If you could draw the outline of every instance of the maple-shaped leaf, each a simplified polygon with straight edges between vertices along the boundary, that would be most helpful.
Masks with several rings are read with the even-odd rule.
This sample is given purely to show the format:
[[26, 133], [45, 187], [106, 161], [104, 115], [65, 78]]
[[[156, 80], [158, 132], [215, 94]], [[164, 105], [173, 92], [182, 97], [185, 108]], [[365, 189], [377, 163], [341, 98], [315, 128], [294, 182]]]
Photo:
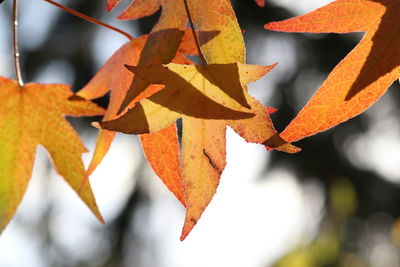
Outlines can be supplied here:
[[[125, 44], [116, 52], [112, 56], [102, 67], [83, 89], [76, 93], [79, 96], [86, 99], [94, 99], [102, 96], [111, 90], [109, 105], [103, 120], [109, 120], [117, 117], [118, 110], [130, 86], [131, 82], [134, 77], [133, 73], [127, 70], [124, 65], [137, 65], [147, 39], [147, 35]], [[139, 137], [143, 148], [144, 153], [149, 163], [155, 172], [175, 196], [184, 204], [182, 186], [182, 180], [180, 170], [179, 147], [176, 124], [174, 124], [157, 133], [142, 135]], [[101, 162], [108, 151], [116, 132], [100, 130], [96, 142], [96, 146], [93, 157], [87, 172], [88, 177], [94, 171]], [[195, 53], [195, 45], [191, 31], [186, 31], [178, 50], [175, 61], [183, 63], [188, 62], [183, 55]], [[133, 100], [132, 105], [141, 100], [148, 97], [163, 88], [163, 86], [155, 85], [151, 85]], [[169, 145], [159, 145], [163, 142]], [[163, 157], [159, 156], [162, 153]]]
[[254, 77], [261, 77], [270, 70], [273, 66], [261, 66], [237, 64], [216, 64], [203, 66], [199, 65], [186, 65], [172, 63], [165, 65], [141, 67], [137, 66], [127, 66], [128, 69], [145, 80], [152, 84], [164, 84], [165, 88], [136, 104], [123, 115], [117, 119], [100, 123], [104, 129], [132, 134], [140, 134], [157, 132], [183, 116], [203, 119], [230, 120], [249, 118], [255, 115], [248, 109], [252, 108], [247, 102], [243, 86], [250, 82], [255, 80]]
[[0, 231], [2, 231], [13, 216], [25, 192], [31, 176], [37, 145], [42, 145], [47, 149], [57, 171], [71, 186], [99, 220], [103, 222], [89, 183], [85, 181], [85, 171], [81, 156], [86, 150], [78, 135], [64, 117], [65, 115], [74, 116], [92, 116], [104, 114], [104, 110], [93, 103], [85, 100], [77, 101], [67, 100], [73, 95], [69, 86], [60, 84], [42, 84], [30, 83], [20, 87], [16, 81], [0, 76], [0, 103], [0, 163]]
[[[243, 37], [233, 9], [230, 2], [225, 0], [205, 0], [201, 1], [189, 0], [189, 7], [192, 12], [192, 18], [200, 33], [200, 40], [201, 48], [208, 63], [211, 64], [220, 64], [245, 63], [245, 49]], [[273, 127], [272, 122], [266, 109], [262, 104], [247, 93], [247, 87], [244, 88], [247, 101], [256, 116], [246, 119], [229, 121], [229, 125], [247, 141], [251, 142], [279, 147], [289, 152], [296, 152], [300, 150], [287, 144], [280, 137]], [[192, 228], [211, 199], [219, 180], [218, 170], [212, 169], [216, 170], [208, 175], [204, 173], [205, 181], [212, 181], [209, 185], [201, 182], [201, 178], [196, 177], [195, 174], [187, 173], [190, 175], [189, 182], [184, 185], [187, 192], [193, 185], [190, 181], [197, 181], [194, 185], [200, 184], [195, 191], [186, 197], [191, 200], [191, 205], [187, 204], [187, 210], [184, 228], [182, 234], [181, 239], [185, 238]], [[200, 120], [192, 119], [197, 123], [205, 125], [203, 132], [208, 133], [220, 133], [220, 138], [204, 138], [200, 144], [198, 144], [188, 141], [188, 144], [192, 143], [196, 148], [198, 153], [206, 151], [203, 155], [198, 155], [197, 158], [207, 169], [207, 163], [212, 166], [216, 166], [221, 171], [225, 165], [225, 160], [224, 153], [226, 144], [225, 135], [227, 123], [213, 120]], [[207, 41], [209, 31], [217, 31], [218, 35], [211, 40]], [[189, 169], [194, 169], [197, 162], [193, 162], [192, 167], [186, 167]], [[195, 201], [198, 195], [205, 195], [197, 201]], [[208, 149], [211, 147], [215, 147], [215, 149]], [[210, 10], [214, 12], [207, 12]], [[203, 187], [200, 185], [207, 185]]]
[[[247, 88], [244, 88], [246, 101], [254, 115], [246, 119], [235, 120], [211, 119], [196, 118], [184, 115], [184, 131], [190, 132], [192, 127], [199, 129], [198, 135], [185, 134], [185, 148], [181, 152], [188, 156], [182, 158], [182, 166], [186, 171], [182, 173], [185, 177], [184, 190], [180, 193], [185, 195], [185, 202], [187, 209], [184, 228], [182, 232], [181, 241], [187, 236], [212, 198], [219, 182], [220, 175], [225, 166], [225, 131], [228, 124], [233, 128], [247, 141], [279, 147], [290, 152], [295, 152], [299, 150], [287, 144], [279, 136], [273, 127], [267, 109], [259, 102], [247, 93]], [[199, 31], [199, 37], [203, 53], [210, 64], [245, 62], [245, 51], [243, 37], [230, 2], [225, 0], [203, 0], [199, 1], [189, 0], [188, 7], [192, 15], [193, 20]], [[161, 18], [153, 30], [150, 36], [164, 38], [165, 33], [168, 37], [172, 31], [168, 28], [169, 20], [175, 24], [174, 9], [184, 14], [183, 2], [161, 0], [162, 10]], [[124, 108], [150, 84], [146, 81], [139, 85], [135, 81], [141, 75], [137, 75], [134, 81], [120, 110]], [[143, 53], [141, 57], [145, 58], [139, 66], [157, 65], [168, 63], [165, 57], [163, 62], [156, 57], [157, 53]], [[157, 112], [165, 112], [167, 120], [164, 119], [164, 125], [180, 114], [171, 114], [170, 110], [161, 107]], [[161, 44], [157, 41], [148, 41], [149, 47], [154, 49], [154, 44]], [[173, 48], [163, 54], [171, 57], [175, 53]], [[147, 122], [142, 124], [144, 133], [149, 127]], [[186, 13], [182, 18], [180, 22], [186, 24]], [[187, 155], [190, 151], [193, 156], [193, 160], [188, 160], [192, 157]], [[140, 110], [142, 106], [136, 105], [134, 109]], [[174, 41], [178, 41], [179, 36], [175, 35]], [[169, 8], [172, 4], [176, 5], [173, 9]], [[139, 121], [143, 121], [143, 112]], [[147, 100], [143, 100], [144, 103], [151, 103]], [[126, 124], [130, 124], [129, 120], [125, 120]], [[165, 30], [157, 31], [158, 27]], [[138, 121], [132, 121], [133, 125]], [[164, 145], [170, 145], [166, 141]], [[237, 77], [237, 73], [232, 77]], [[155, 61], [159, 60], [159, 64]]]
[[381, 97], [392, 83], [400, 77], [400, 38], [399, 31], [400, 19], [398, 15], [400, 11], [400, 1], [396, 0], [339, 0], [331, 3], [321, 8], [302, 16], [279, 22], [268, 23], [265, 27], [270, 30], [293, 32], [306, 32], [325, 33], [329, 32], [342, 33], [366, 31], [366, 32], [359, 44], [336, 66], [313, 97], [281, 134], [287, 141], [292, 142], [328, 129], [363, 112]]
[[[179, 118], [183, 118], [182, 147], [182, 172], [184, 183], [184, 194], [187, 211], [184, 228], [181, 237], [182, 241], [189, 233], [214, 195], [219, 182], [219, 178], [226, 165], [225, 132], [228, 125], [250, 142], [257, 142], [288, 152], [298, 152], [297, 148], [290, 145], [281, 139], [274, 129], [268, 115], [266, 108], [261, 105], [244, 90], [245, 85], [258, 79], [270, 71], [274, 66], [258, 66], [239, 64], [210, 65], [204, 66], [170, 64], [162, 66], [129, 67], [134, 73], [151, 83], [165, 84], [165, 88], [157, 93], [141, 101], [116, 120], [101, 122], [100, 126], [104, 129], [131, 134], [153, 133], [165, 128]], [[250, 107], [255, 114], [249, 112], [246, 107]]]
[[[102, 96], [111, 91], [109, 104], [103, 120], [108, 120], [116, 118], [118, 110], [130, 86], [133, 76], [132, 72], [128, 71], [123, 64], [137, 64], [141, 51], [147, 38], [144, 37], [127, 43], [120, 48], [104, 65], [88, 84], [77, 93], [77, 95], [86, 99], [94, 99]], [[176, 125], [172, 125], [167, 128], [157, 133], [139, 136], [145, 154], [149, 163], [155, 172], [167, 186], [171, 192], [173, 192], [183, 205], [184, 203], [182, 192], [182, 182], [180, 171], [179, 149]], [[101, 162], [108, 151], [115, 136], [115, 132], [100, 130], [96, 141], [96, 145], [92, 160], [87, 171], [89, 177]], [[163, 87], [156, 85], [151, 85], [132, 102], [134, 103], [153, 94]], [[171, 144], [167, 146], [160, 146], [160, 141], [170, 141]], [[159, 157], [157, 153], [162, 153], [166, 157]]]

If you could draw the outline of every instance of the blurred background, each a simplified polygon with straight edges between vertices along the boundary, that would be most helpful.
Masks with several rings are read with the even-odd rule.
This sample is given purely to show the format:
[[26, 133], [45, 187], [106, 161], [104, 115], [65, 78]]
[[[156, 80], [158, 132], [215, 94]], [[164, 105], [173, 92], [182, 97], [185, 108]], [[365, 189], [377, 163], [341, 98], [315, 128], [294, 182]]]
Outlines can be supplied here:
[[[248, 144], [228, 128], [228, 165], [222, 177], [218, 192], [193, 231], [183, 243], [179, 241], [185, 210], [153, 173], [145, 161], [136, 137], [119, 134], [102, 164], [90, 178], [100, 207], [107, 222], [105, 226], [99, 224], [75, 194], [55, 172], [44, 149], [39, 146], [31, 183], [17, 214], [0, 238], [0, 267], [89, 266], [168, 267], [205, 266], [228, 267], [308, 267], [331, 266], [357, 267], [366, 266], [393, 267], [400, 266], [400, 118], [399, 114], [400, 100], [399, 87], [397, 81], [384, 97], [362, 115], [330, 130], [297, 143], [304, 151], [295, 155], [265, 151], [261, 145]], [[278, 108], [278, 112], [271, 116], [280, 132], [305, 104], [333, 68], [359, 41], [363, 34], [297, 34], [272, 32], [262, 29], [266, 22], [285, 19], [320, 7], [331, 1], [323, 0], [268, 0], [265, 8], [259, 8], [253, 0], [235, 0], [234, 5], [241, 26], [244, 30], [249, 64], [280, 64], [270, 74], [250, 86], [251, 93], [266, 105]], [[75, 91], [83, 87], [102, 65], [126, 40], [123, 36], [81, 20], [42, 1], [20, 0], [20, 37], [23, 74], [26, 81], [71, 84]], [[62, 3], [79, 11], [117, 26], [137, 36], [149, 32], [160, 14], [136, 21], [119, 21], [114, 18], [129, 4], [128, 0], [121, 1], [120, 7], [108, 15], [105, 11], [105, 1], [64, 1]], [[6, 0], [0, 7], [0, 75], [14, 77], [13, 70], [11, 34], [11, 0]], [[71, 119], [71, 122], [80, 134], [89, 150], [93, 151], [97, 130], [90, 126], [90, 122], [101, 118]], [[86, 164], [90, 161], [91, 152], [83, 156]], [[106, 107], [108, 98], [97, 100]]]

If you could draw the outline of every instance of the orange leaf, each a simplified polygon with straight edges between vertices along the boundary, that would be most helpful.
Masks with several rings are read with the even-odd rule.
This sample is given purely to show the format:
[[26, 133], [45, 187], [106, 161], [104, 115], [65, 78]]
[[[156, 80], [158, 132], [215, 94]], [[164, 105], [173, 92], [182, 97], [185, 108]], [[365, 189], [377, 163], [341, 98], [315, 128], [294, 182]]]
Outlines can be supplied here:
[[[230, 2], [225, 0], [204, 0], [200, 1], [192, 0], [188, 0], [189, 7], [192, 12], [193, 20], [197, 27], [200, 33], [200, 38], [201, 48], [208, 63], [215, 64], [245, 63], [245, 48], [242, 33]], [[244, 86], [247, 102], [256, 116], [246, 119], [231, 121], [228, 124], [233, 128], [247, 141], [278, 147], [283, 151], [292, 152], [296, 152], [300, 150], [283, 141], [273, 127], [272, 122], [264, 106], [259, 102], [248, 94]], [[204, 188], [200, 187], [196, 190], [203, 190], [205, 197], [200, 201], [197, 202], [193, 199], [190, 204], [188, 199], [191, 199], [189, 192], [186, 202], [188, 207], [181, 239], [185, 238], [191, 230], [212, 198], [212, 194], [207, 194], [207, 189], [214, 193], [217, 185], [216, 183]], [[215, 161], [221, 157], [216, 150], [205, 150], [208, 154], [202, 156]], [[219, 127], [227, 127], [220, 125], [218, 121], [213, 121], [206, 126], [213, 128], [218, 132]], [[211, 40], [208, 40], [208, 33], [216, 30], [219, 34]], [[202, 177], [196, 178], [200, 184]], [[208, 147], [203, 143], [203, 150]], [[194, 196], [200, 194], [193, 192]], [[225, 138], [222, 145], [225, 146]], [[214, 12], [207, 12], [210, 10]], [[184, 186], [191, 186], [187, 184]]]
[[183, 65], [171, 63], [167, 65], [142, 67], [129, 66], [130, 70], [148, 82], [155, 84], [164, 84], [165, 88], [157, 93], [141, 101], [119, 118], [100, 123], [101, 127], [108, 130], [119, 131], [130, 134], [140, 134], [157, 132], [166, 127], [182, 116], [186, 116], [200, 119], [229, 120], [250, 118], [254, 116], [247, 101], [243, 86], [251, 81], [257, 74], [261, 77], [271, 69], [271, 67], [233, 64], [200, 66], [194, 65]]
[[140, 135], [140, 140], [147, 159], [155, 172], [172, 193], [176, 196], [179, 201], [185, 206], [183, 183], [183, 179], [181, 175], [180, 165], [179, 144], [176, 124], [174, 123], [157, 133]]
[[[227, 125], [231, 126], [248, 141], [269, 145], [291, 153], [299, 150], [281, 139], [273, 127], [266, 108], [247, 93], [247, 88], [242, 85], [246, 103], [254, 114], [246, 119], [233, 120], [232, 114], [243, 116], [226, 108], [226, 102], [231, 104], [232, 99], [226, 99], [219, 103], [210, 98], [202, 98], [203, 102], [199, 103], [190, 98], [174, 99], [175, 93], [184, 90], [170, 86], [142, 102], [119, 119], [119, 123], [125, 123], [124, 127], [132, 127], [131, 132], [146, 132], [160, 130], [179, 117], [184, 118], [183, 144], [187, 144], [182, 149], [182, 165], [184, 176], [184, 192], [187, 209], [184, 228], [182, 232], [181, 241], [187, 236], [212, 198], [219, 182], [219, 177], [225, 166], [225, 130]], [[243, 37], [230, 2], [225, 0], [188, 0], [188, 5], [194, 22], [198, 28], [201, 48], [209, 64], [233, 64], [245, 62], [245, 51]], [[167, 10], [172, 3], [165, 0], [161, 0], [163, 11], [159, 24], [163, 25], [164, 29], [161, 33], [169, 33], [172, 31], [166, 31], [169, 20], [174, 21], [173, 13]], [[121, 108], [124, 109], [132, 99], [144, 89], [149, 83], [144, 83], [140, 86], [132, 86]], [[143, 64], [139, 64], [135, 71], [145, 71], [147, 65], [153, 65], [153, 68], [167, 62], [146, 60]], [[269, 67], [259, 66], [259, 71], [252, 74], [257, 79], [269, 71]], [[230, 80], [237, 81], [239, 73], [235, 72], [225, 80], [226, 84]], [[174, 1], [178, 5], [174, 8], [183, 11], [182, 1]], [[143, 108], [150, 110], [149, 118], [145, 118]], [[190, 88], [191, 93], [196, 92], [191, 84], [184, 88]], [[173, 49], [171, 49], [165, 54], [171, 56]], [[156, 114], [163, 114], [163, 117], [157, 118]], [[206, 110], [212, 105], [215, 110]], [[146, 53], [150, 59], [154, 54]], [[153, 34], [159, 34], [157, 30], [153, 30]], [[244, 104], [243, 97], [240, 102], [235, 102]], [[183, 17], [186, 24], [186, 13]], [[198, 172], [190, 172], [198, 169]], [[253, 81], [248, 79], [247, 83]], [[153, 102], [149, 99], [160, 102]], [[178, 40], [179, 36], [173, 40]], [[180, 84], [185, 84], [182, 80]], [[184, 92], [189, 96], [189, 92]]]
[[[87, 99], [94, 99], [104, 95], [111, 89], [109, 106], [103, 120], [108, 120], [116, 118], [118, 110], [122, 102], [134, 76], [133, 73], [127, 70], [124, 65], [136, 65], [146, 41], [147, 35], [141, 38], [125, 44], [110, 58], [93, 78], [77, 95]], [[144, 152], [150, 164], [155, 172], [180, 201], [184, 206], [182, 186], [182, 179], [180, 169], [179, 149], [176, 126], [172, 124], [169, 128], [157, 133], [140, 136]], [[95, 151], [91, 162], [87, 172], [88, 177], [97, 167], [108, 151], [116, 132], [100, 130], [97, 138]], [[163, 86], [156, 85], [152, 85], [136, 97], [130, 106], [143, 99], [148, 97], [163, 88]], [[190, 44], [191, 40], [189, 37], [184, 37], [186, 41], [181, 44], [179, 50], [183, 52], [192, 51], [194, 44]], [[157, 147], [162, 140], [169, 141], [169, 145], [162, 148]], [[159, 156], [158, 152], [163, 153], [163, 157]]]
[[399, 70], [400, 58], [398, 54], [400, 47], [399, 22], [400, 1], [388, 0], [338, 0], [312, 12], [302, 16], [279, 22], [268, 23], [265, 27], [272, 30], [294, 32], [330, 32], [343, 33], [365, 31], [366, 33], [358, 45], [338, 64], [308, 103], [285, 129], [281, 136], [287, 141], [292, 142], [328, 129], [353, 117], [363, 112], [381, 97], [395, 80], [399, 78]]
[[[141, 101], [123, 115], [117, 119], [100, 123], [102, 128], [132, 134], [152, 133], [159, 131], [172, 123], [179, 118], [183, 118], [182, 149], [182, 171], [184, 182], [184, 192], [187, 211], [184, 228], [181, 237], [182, 241], [191, 230], [212, 198], [218, 185], [220, 176], [225, 166], [225, 131], [228, 124], [248, 141], [253, 142], [264, 143], [279, 150], [296, 153], [298, 149], [281, 140], [272, 126], [266, 108], [248, 94], [244, 87], [247, 83], [257, 80], [271, 70], [273, 66], [256, 66], [237, 64], [197, 66], [170, 64], [164, 66], [130, 67], [132, 71], [150, 83], [162, 83], [166, 86], [163, 90]], [[255, 114], [249, 114], [243, 106], [249, 106]]]
[[77, 193], [98, 219], [103, 222], [90, 186], [89, 182], [85, 182], [85, 171], [81, 156], [86, 150], [78, 135], [68, 122], [64, 119], [64, 115], [77, 116], [89, 116], [102, 115], [105, 111], [93, 103], [85, 100], [73, 101], [67, 99], [73, 95], [69, 86], [60, 84], [37, 84], [33, 83], [27, 84], [21, 88], [16, 81], [0, 76], [0, 89], [2, 93], [0, 97], [1, 104], [0, 109], [0, 219], [0, 231], [2, 231], [13, 216], [25, 192], [31, 176], [37, 145], [41, 144], [48, 150], [58, 173], [62, 176]]

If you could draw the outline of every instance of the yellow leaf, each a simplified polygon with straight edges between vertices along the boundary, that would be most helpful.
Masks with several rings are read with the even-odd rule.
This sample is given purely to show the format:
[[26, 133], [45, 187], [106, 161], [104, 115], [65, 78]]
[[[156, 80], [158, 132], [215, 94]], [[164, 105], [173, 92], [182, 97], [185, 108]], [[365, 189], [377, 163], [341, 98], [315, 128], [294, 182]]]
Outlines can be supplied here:
[[57, 171], [77, 193], [98, 219], [103, 223], [103, 219], [99, 211], [89, 183], [85, 178], [85, 171], [81, 156], [86, 150], [78, 135], [65, 119], [63, 115], [80, 116], [89, 116], [102, 115], [105, 111], [92, 102], [84, 100], [74, 101], [68, 100], [73, 94], [70, 90], [69, 86], [60, 84], [40, 84], [30, 83], [21, 88], [16, 81], [0, 76], [0, 100], [1, 104], [0, 111], [0, 232], [4, 229], [14, 214], [25, 192], [31, 176], [35, 155], [36, 147], [40, 144], [48, 150]]

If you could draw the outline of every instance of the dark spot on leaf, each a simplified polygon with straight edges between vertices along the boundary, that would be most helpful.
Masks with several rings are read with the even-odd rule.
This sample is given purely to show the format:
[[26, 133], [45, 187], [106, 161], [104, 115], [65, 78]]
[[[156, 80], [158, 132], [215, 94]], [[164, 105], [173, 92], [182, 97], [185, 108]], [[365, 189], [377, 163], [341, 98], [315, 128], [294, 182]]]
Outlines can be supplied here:
[[207, 150], [203, 149], [203, 153], [206, 157], [208, 160], [210, 164], [213, 168], [214, 169], [221, 175], [222, 174], [222, 170], [220, 170], [214, 162], [206, 151]]

